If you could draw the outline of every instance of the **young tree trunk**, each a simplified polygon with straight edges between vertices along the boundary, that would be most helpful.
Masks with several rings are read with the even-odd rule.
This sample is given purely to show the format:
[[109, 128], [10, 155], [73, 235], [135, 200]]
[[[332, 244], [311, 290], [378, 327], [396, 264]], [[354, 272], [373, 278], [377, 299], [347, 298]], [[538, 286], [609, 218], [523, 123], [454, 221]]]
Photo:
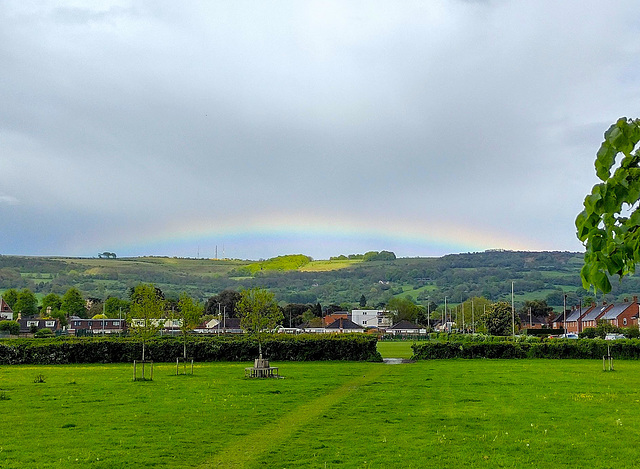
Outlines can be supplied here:
[[259, 359], [262, 359], [263, 358], [262, 355], [261, 341], [259, 339]]
[[183, 347], [183, 356], [186, 361], [187, 355], [187, 344], [186, 346], [187, 338], [185, 334], [184, 338]]

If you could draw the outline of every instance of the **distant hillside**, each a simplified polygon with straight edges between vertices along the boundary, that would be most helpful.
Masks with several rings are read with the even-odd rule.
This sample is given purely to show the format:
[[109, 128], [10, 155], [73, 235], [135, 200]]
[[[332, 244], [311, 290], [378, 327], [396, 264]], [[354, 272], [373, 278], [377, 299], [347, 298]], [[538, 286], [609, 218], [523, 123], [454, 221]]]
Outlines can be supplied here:
[[[315, 262], [305, 255], [282, 256], [262, 262], [154, 257], [108, 259], [92, 258], [63, 258], [0, 256], [0, 290], [27, 287], [41, 294], [52, 292], [63, 294], [71, 285], [79, 288], [87, 297], [104, 298], [111, 296], [125, 298], [130, 288], [141, 282], [157, 284], [168, 296], [176, 296], [182, 291], [203, 300], [227, 288], [238, 290], [255, 286], [267, 288], [274, 292], [278, 301], [290, 303], [316, 303], [355, 306], [364, 295], [368, 306], [384, 305], [392, 296], [407, 296], [424, 305], [428, 300], [441, 305], [446, 295], [448, 303], [456, 303], [475, 296], [482, 296], [491, 300], [510, 299], [512, 281], [517, 303], [529, 299], [544, 299], [557, 308], [562, 304], [564, 294], [568, 294], [568, 304], [572, 305], [590, 294], [582, 289], [579, 273], [582, 263], [582, 254], [569, 252], [536, 252], [486, 251], [488, 252], [449, 255], [438, 258], [400, 258], [392, 260], [366, 262], [361, 259], [339, 259]], [[617, 300], [640, 293], [639, 277], [629, 277], [620, 282], [614, 281], [609, 300]]]

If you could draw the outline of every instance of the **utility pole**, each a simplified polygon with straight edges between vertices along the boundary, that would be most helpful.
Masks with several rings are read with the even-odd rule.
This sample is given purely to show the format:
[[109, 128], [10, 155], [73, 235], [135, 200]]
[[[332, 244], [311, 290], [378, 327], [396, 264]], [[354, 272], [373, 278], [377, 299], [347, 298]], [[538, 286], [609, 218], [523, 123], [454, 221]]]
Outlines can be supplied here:
[[516, 337], [515, 336], [515, 318], [514, 299], [514, 283], [512, 280], [512, 290], [511, 294], [512, 304], [512, 336]]

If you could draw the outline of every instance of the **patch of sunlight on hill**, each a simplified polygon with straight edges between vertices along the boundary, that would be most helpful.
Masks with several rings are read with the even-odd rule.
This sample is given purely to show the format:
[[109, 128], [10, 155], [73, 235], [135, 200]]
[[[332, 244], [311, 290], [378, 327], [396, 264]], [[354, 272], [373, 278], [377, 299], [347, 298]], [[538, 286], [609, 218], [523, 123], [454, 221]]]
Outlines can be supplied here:
[[280, 256], [263, 261], [253, 263], [241, 268], [252, 275], [259, 271], [263, 271], [274, 270], [278, 271], [297, 270], [303, 267], [311, 262], [311, 258], [301, 254], [296, 255], [290, 255]]
[[362, 260], [320, 260], [316, 261], [313, 261], [299, 269], [300, 271], [307, 272], [324, 272], [343, 269], [349, 267], [353, 266], [357, 264], [362, 263]]

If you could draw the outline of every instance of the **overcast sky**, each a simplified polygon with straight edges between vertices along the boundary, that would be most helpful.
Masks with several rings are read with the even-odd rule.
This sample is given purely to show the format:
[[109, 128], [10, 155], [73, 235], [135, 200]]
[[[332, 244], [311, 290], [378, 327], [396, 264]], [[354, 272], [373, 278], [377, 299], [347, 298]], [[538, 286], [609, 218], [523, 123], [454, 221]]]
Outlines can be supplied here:
[[619, 116], [640, 117], [640, 11], [637, 0], [543, 0], [315, 1], [45, 1], [3, 0], [0, 4], [0, 254], [94, 256], [106, 250], [122, 256], [157, 255], [203, 257], [223, 256], [250, 260], [300, 252], [318, 258], [376, 250], [392, 250], [399, 256], [430, 256], [495, 248], [533, 250], [583, 250], [575, 235], [574, 220], [596, 179], [593, 162], [604, 132]]

